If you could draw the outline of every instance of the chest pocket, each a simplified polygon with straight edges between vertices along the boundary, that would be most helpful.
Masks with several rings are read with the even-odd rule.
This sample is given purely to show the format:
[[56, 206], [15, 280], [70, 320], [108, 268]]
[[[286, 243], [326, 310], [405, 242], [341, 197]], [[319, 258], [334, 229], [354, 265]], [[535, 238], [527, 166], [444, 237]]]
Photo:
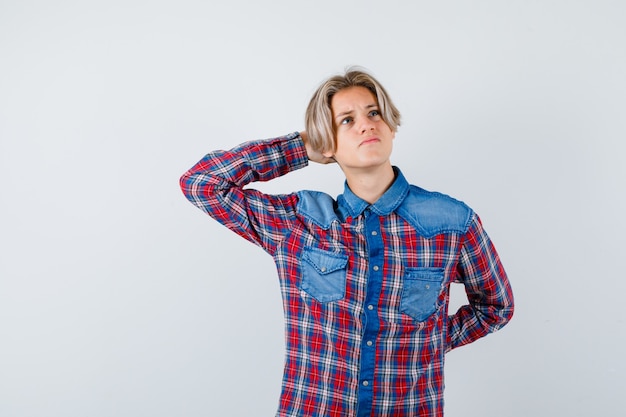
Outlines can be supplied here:
[[303, 253], [301, 265], [302, 273], [301, 289], [320, 302], [328, 302], [337, 301], [345, 297], [346, 285], [346, 278], [348, 257], [345, 255], [314, 248], [306, 248]]
[[407, 268], [405, 273], [402, 292], [401, 305], [401, 311], [418, 321], [423, 321], [436, 311], [438, 299], [441, 290], [444, 277], [444, 272], [442, 268]]

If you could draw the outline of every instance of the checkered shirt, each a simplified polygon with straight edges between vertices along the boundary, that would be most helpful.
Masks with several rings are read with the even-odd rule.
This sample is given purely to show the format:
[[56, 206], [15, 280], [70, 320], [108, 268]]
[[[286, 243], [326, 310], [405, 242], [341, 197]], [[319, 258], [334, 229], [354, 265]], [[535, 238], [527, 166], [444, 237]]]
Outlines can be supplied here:
[[[442, 194], [430, 192], [409, 184], [396, 167], [396, 179], [389, 189], [375, 204], [369, 204], [352, 193], [348, 186], [336, 200], [324, 193], [309, 191], [279, 195], [268, 195], [244, 186], [256, 181], [267, 181], [308, 165], [307, 152], [298, 133], [278, 138], [248, 142], [231, 150], [210, 152], [182, 176], [180, 184], [185, 196], [195, 205], [238, 234], [261, 247], [273, 257], [277, 266], [285, 317], [285, 362], [282, 389], [277, 416], [284, 417], [322, 416], [431, 417], [443, 415], [443, 369], [445, 353], [494, 331], [506, 324], [513, 314], [513, 295], [503, 266], [477, 215], [467, 205]], [[449, 287], [455, 281], [465, 286], [469, 304], [448, 316]]]

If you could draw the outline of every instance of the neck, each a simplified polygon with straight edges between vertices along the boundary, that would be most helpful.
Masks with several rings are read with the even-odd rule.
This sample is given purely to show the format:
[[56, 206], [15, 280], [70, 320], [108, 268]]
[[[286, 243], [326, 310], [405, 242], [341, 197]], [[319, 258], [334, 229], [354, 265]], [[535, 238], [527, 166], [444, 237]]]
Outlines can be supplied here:
[[375, 203], [385, 192], [391, 185], [396, 177], [391, 164], [387, 164], [374, 170], [351, 172], [345, 172], [348, 185], [351, 191], [360, 198], [371, 204]]

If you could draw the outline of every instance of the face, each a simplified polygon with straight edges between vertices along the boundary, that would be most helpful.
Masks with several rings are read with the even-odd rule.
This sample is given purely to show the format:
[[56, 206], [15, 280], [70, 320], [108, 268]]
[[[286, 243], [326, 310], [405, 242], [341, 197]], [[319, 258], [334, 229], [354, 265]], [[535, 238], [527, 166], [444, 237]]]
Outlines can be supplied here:
[[350, 170], [351, 173], [360, 170], [369, 170], [389, 167], [392, 144], [395, 134], [381, 117], [379, 107], [375, 96], [368, 88], [358, 86], [346, 88], [336, 93], [331, 100], [331, 107], [336, 137], [336, 150], [332, 152], [325, 152], [324, 156], [333, 157], [344, 171]]

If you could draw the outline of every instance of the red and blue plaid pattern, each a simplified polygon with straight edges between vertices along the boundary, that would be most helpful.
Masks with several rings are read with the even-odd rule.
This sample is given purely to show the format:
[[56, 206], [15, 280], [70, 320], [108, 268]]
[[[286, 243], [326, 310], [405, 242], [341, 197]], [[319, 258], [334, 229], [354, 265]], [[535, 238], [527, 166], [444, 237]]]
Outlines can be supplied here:
[[[379, 202], [369, 205], [347, 190], [336, 202], [323, 193], [308, 192], [280, 195], [269, 195], [243, 187], [252, 182], [269, 180], [308, 165], [306, 150], [298, 133], [279, 138], [245, 143], [229, 151], [216, 151], [207, 155], [181, 177], [181, 189], [192, 203], [235, 232], [258, 245], [274, 257], [278, 270], [286, 324], [286, 357], [282, 390], [277, 417], [325, 416], [430, 417], [443, 415], [443, 376], [444, 354], [451, 349], [471, 342], [503, 326], [513, 315], [513, 298], [510, 285], [498, 256], [477, 215], [460, 202], [410, 186], [398, 170], [395, 182]], [[449, 284], [456, 281], [465, 285], [470, 304], [448, 317]], [[439, 216], [433, 201], [467, 216], [450, 217], [447, 210]], [[410, 215], [413, 206], [418, 214], [426, 207], [428, 219]], [[412, 203], [420, 198], [426, 205]]]

